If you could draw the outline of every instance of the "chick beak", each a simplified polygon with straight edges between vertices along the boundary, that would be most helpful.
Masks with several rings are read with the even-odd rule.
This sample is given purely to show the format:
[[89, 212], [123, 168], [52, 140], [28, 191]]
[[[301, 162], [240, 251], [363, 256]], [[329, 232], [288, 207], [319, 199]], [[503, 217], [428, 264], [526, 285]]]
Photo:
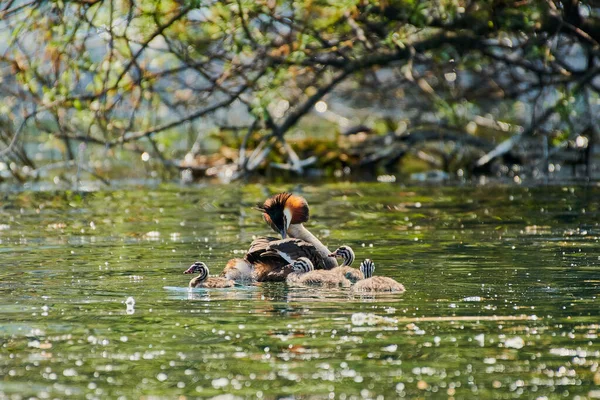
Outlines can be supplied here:
[[337, 254], [336, 253], [332, 253], [327, 256], [329, 257], [337, 257]]
[[191, 267], [189, 268], [185, 271], [184, 270], [183, 274], [189, 274], [193, 273], [193, 268]]

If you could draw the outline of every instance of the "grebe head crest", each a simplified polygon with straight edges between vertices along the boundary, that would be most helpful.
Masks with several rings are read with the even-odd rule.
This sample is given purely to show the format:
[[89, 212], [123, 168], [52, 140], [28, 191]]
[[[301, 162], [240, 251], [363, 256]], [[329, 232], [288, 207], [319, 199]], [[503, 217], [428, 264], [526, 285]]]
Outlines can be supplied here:
[[190, 266], [185, 272], [184, 270], [184, 274], [188, 274], [199, 273], [199, 277], [201, 281], [205, 280], [208, 276], [209, 274], [209, 270], [206, 264], [202, 262], [196, 262]]
[[343, 259], [343, 263], [342, 266], [350, 266], [353, 262], [355, 258], [355, 256], [353, 250], [348, 246], [345, 245], [341, 246], [328, 256], [333, 257], [339, 257]]
[[374, 272], [375, 266], [372, 260], [368, 259], [366, 259], [361, 263], [360, 267], [360, 271], [364, 274], [365, 279], [370, 278], [372, 277]]
[[306, 273], [311, 271], [315, 269], [313, 264], [308, 258], [304, 257], [300, 257], [294, 261], [292, 265], [294, 272], [299, 273]]
[[287, 230], [290, 224], [298, 224], [308, 221], [309, 217], [309, 210], [307, 202], [303, 197], [287, 193], [280, 193], [269, 198], [264, 203], [257, 206], [257, 209], [263, 212], [263, 216], [265, 220], [273, 230], [281, 234], [282, 238], [286, 238], [287, 234]]

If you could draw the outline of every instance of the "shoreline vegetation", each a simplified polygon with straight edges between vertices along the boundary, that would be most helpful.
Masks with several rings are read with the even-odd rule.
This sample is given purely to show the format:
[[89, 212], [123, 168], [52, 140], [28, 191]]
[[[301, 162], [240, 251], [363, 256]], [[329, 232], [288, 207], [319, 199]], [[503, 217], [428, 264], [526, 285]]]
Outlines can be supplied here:
[[[74, 182], [87, 179], [96, 180], [109, 187], [114, 179], [157, 179], [166, 181], [179, 180], [184, 183], [199, 181], [226, 183], [238, 180], [247, 181], [292, 180], [329, 181], [343, 179], [362, 181], [429, 183], [476, 182], [482, 183], [494, 181], [537, 184], [543, 184], [553, 180], [563, 182], [586, 182], [600, 179], [598, 164], [598, 146], [592, 143], [590, 137], [580, 136], [551, 148], [545, 144], [544, 138], [521, 139], [519, 144], [499, 154], [492, 142], [465, 134], [429, 127], [402, 134], [395, 133], [378, 134], [367, 129], [357, 130], [333, 139], [320, 139], [313, 137], [291, 140], [268, 153], [258, 153], [253, 150], [242, 151], [234, 144], [222, 145], [209, 153], [170, 160], [163, 157], [152, 157], [146, 151], [134, 157], [125, 152], [94, 163], [80, 158], [70, 161], [49, 162], [38, 169], [12, 169], [5, 164], [0, 174], [0, 182], [23, 184], [27, 182]], [[286, 160], [286, 150], [293, 147], [295, 163]], [[481, 164], [490, 153], [494, 159]], [[101, 158], [96, 155], [89, 158]], [[132, 167], [137, 173], [131, 173]]]
[[[545, 180], [553, 176], [576, 180], [593, 180], [599, 177], [597, 146], [593, 142], [593, 133], [588, 136], [579, 136], [573, 140], [567, 140], [551, 148], [544, 138], [511, 138], [496, 147], [491, 141], [464, 133], [433, 127], [424, 127], [405, 133], [390, 132], [386, 134], [376, 134], [363, 126], [347, 135], [340, 134], [337, 140], [321, 140], [314, 138], [293, 141], [291, 146], [286, 143], [280, 146], [278, 151], [269, 154], [223, 146], [213, 154], [191, 158], [174, 163], [182, 171], [188, 171], [194, 179], [215, 178], [222, 182], [227, 182], [256, 173], [262, 178], [277, 176], [284, 177], [339, 178], [352, 175], [355, 179], [373, 180], [382, 177], [410, 176], [414, 180], [426, 182], [439, 182], [459, 178], [477, 179], [481, 177], [514, 179], [515, 183], [519, 183], [524, 179]], [[293, 146], [294, 156], [285, 162], [286, 151], [290, 151]], [[505, 144], [510, 141], [515, 141], [509, 149]]]

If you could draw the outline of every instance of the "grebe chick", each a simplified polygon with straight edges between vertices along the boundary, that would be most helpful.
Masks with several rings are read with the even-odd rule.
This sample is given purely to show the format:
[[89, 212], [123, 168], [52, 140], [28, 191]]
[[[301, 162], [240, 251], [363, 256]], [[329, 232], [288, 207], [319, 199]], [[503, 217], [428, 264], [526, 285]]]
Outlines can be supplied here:
[[373, 261], [369, 259], [365, 259], [360, 266], [360, 270], [366, 278], [357, 282], [352, 289], [355, 292], [394, 292], [401, 293], [405, 291], [404, 286], [393, 279], [388, 277], [377, 276], [373, 276], [375, 267]]
[[331, 271], [339, 274], [354, 283], [360, 280], [364, 279], [364, 275], [359, 269], [351, 268], [350, 265], [354, 262], [355, 256], [353, 250], [349, 246], [343, 245], [345, 246], [341, 246], [328, 256], [342, 258], [343, 262], [340, 266], [333, 269]]
[[[331, 269], [338, 266], [336, 259], [328, 256], [331, 252], [312, 233], [305, 228], [303, 224], [309, 220], [309, 209], [307, 201], [303, 197], [287, 193], [281, 193], [271, 197], [257, 207], [263, 214], [264, 220], [274, 231], [280, 233], [283, 240], [287, 237], [298, 239], [311, 245], [320, 258], [319, 264], [315, 265], [317, 269]], [[298, 257], [291, 257], [292, 261]]]
[[286, 283], [291, 284], [297, 284], [301, 276], [314, 270], [314, 266], [309, 259], [304, 257], [300, 257], [290, 265], [293, 271], [287, 275], [286, 279]]
[[227, 264], [219, 276], [240, 283], [245, 284], [255, 282], [284, 282], [288, 274], [292, 272], [291, 266], [289, 266], [288, 261], [281, 259], [279, 256], [273, 257], [264, 256], [251, 262], [247, 253], [246, 258], [242, 259], [236, 258], [229, 260]]
[[311, 261], [305, 257], [300, 257], [292, 263], [293, 272], [288, 275], [286, 280], [287, 284], [298, 285], [332, 287], [350, 287], [350, 281], [338, 274], [328, 270], [315, 270]]
[[209, 277], [209, 270], [205, 263], [201, 262], [196, 262], [183, 273], [186, 274], [199, 273], [199, 275], [191, 280], [189, 284], [190, 288], [219, 288], [234, 287], [234, 281], [221, 277]]
[[236, 282], [250, 282], [255, 280], [254, 268], [252, 264], [246, 259], [235, 258], [229, 260], [223, 270], [219, 276]]

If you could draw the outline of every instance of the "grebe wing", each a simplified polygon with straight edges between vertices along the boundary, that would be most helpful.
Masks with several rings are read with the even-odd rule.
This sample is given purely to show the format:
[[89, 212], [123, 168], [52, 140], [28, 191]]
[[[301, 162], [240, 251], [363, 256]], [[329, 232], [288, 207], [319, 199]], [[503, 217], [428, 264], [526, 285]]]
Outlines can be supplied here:
[[290, 238], [270, 242], [267, 250], [263, 255], [278, 256], [284, 259], [290, 263], [301, 257], [306, 257], [312, 262], [316, 269], [324, 269], [323, 264], [324, 265], [322, 257], [314, 245], [300, 239]]
[[270, 243], [280, 239], [273, 237], [259, 237], [253, 240], [247, 253], [245, 257], [250, 263], [254, 263], [260, 260], [261, 256], [264, 252], [268, 250]]

